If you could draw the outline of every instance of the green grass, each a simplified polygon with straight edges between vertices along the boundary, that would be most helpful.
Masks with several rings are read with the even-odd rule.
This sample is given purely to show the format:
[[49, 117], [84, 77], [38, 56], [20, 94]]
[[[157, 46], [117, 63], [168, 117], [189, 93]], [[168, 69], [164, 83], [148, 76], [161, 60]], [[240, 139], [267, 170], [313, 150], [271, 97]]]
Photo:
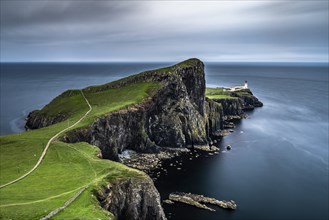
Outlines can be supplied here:
[[[120, 88], [111, 88], [104, 90], [94, 90], [84, 89], [84, 93], [86, 97], [89, 101], [93, 108], [93, 110], [82, 123], [79, 123], [79, 127], [93, 122], [95, 118], [129, 105], [140, 102], [160, 86], [158, 83], [151, 83], [142, 82], [138, 83], [130, 84]], [[67, 124], [77, 118], [76, 116], [80, 117], [88, 110], [88, 106], [86, 106], [86, 103], [79, 90], [68, 90], [53, 100], [36, 114], [39, 114], [48, 117], [54, 117], [57, 115], [65, 115], [64, 120], [67, 119]], [[107, 84], [99, 86], [95, 86], [98, 88], [103, 87]]]
[[208, 97], [210, 99], [233, 99], [236, 98], [229, 95], [231, 94], [223, 89], [225, 88], [206, 88], [206, 97]]
[[250, 96], [251, 94], [249, 92], [245, 91], [236, 91], [235, 93], [241, 96]]
[[102, 116], [108, 113], [119, 109], [129, 105], [141, 102], [143, 99], [153, 93], [153, 91], [158, 89], [161, 86], [157, 83], [137, 83], [135, 84], [131, 84], [121, 88], [107, 89], [109, 90], [102, 91], [95, 93], [89, 92], [91, 93], [85, 93], [86, 96], [93, 108], [93, 110], [90, 115], [85, 122], [80, 125], [88, 124], [94, 121], [96, 117]]
[[[40, 112], [39, 110], [39, 114], [43, 114], [48, 116], [49, 117], [53, 117], [59, 114], [65, 115], [66, 119], [67, 117], [77, 114], [82, 111], [80, 109], [85, 107], [84, 102], [84, 100], [79, 90], [69, 90], [57, 97], [50, 103], [44, 107]], [[65, 106], [65, 108], [62, 107]]]
[[78, 197], [76, 201], [67, 208], [55, 216], [53, 219], [63, 220], [70, 219], [77, 219], [81, 220], [86, 219], [84, 220], [95, 219], [106, 219], [113, 218], [114, 220], [114, 216], [111, 213], [106, 211], [99, 206], [98, 202], [91, 189], [91, 187], [90, 187], [85, 191]]
[[[95, 156], [99, 149], [86, 143], [80, 143], [70, 144], [57, 141], [51, 144], [44, 160], [35, 172], [24, 179], [10, 186], [0, 189], [0, 219], [39, 219], [62, 205], [86, 184], [92, 184], [83, 194], [64, 211], [59, 214], [55, 219], [107, 219], [112, 215], [108, 212], [101, 209], [92, 194], [93, 189], [103, 183], [105, 178], [111, 181], [124, 177], [133, 176], [142, 176], [142, 173], [115, 162], [99, 159]], [[68, 120], [41, 129], [0, 137], [0, 183], [4, 184], [22, 175], [32, 168], [40, 156], [47, 142], [53, 135], [74, 123], [89, 109], [80, 92], [71, 89], [55, 99], [38, 113], [54, 117], [58, 113], [65, 114]], [[142, 101], [161, 85], [153, 83], [134, 83], [121, 88], [111, 89], [98, 92], [86, 91], [85, 95], [93, 108], [89, 115], [72, 129], [85, 126], [91, 123], [97, 118], [114, 111]]]
[[[96, 199], [91, 192], [93, 187], [100, 184], [105, 177], [114, 179], [127, 176], [138, 176], [143, 175], [141, 172], [131, 169], [121, 164], [107, 160], [102, 160], [96, 157], [98, 149], [86, 143], [69, 144], [60, 142], [55, 142], [50, 148], [42, 165], [33, 173], [25, 179], [10, 186], [1, 189], [0, 193], [1, 197], [0, 205], [0, 219], [37, 219], [43, 217], [51, 211], [61, 206], [85, 185], [91, 183], [91, 187], [86, 190], [77, 201], [72, 204], [62, 216], [85, 216], [86, 212], [90, 218], [95, 218], [106, 219], [110, 214], [98, 206]], [[77, 210], [73, 207], [79, 207]], [[70, 219], [65, 217], [64, 219]]]
[[137, 80], [136, 79], [140, 78], [145, 77], [151, 81], [152, 81], [153, 76], [157, 74], [165, 74], [167, 75], [175, 73], [178, 68], [185, 68], [195, 66], [201, 61], [195, 58], [192, 58], [179, 63], [172, 66], [160, 68], [155, 70], [150, 70], [146, 71], [133, 75], [129, 76], [125, 78], [101, 85], [91, 86], [84, 89], [85, 92], [91, 92], [107, 90], [112, 87], [114, 87], [120, 84], [130, 83], [128, 84], [135, 83]]

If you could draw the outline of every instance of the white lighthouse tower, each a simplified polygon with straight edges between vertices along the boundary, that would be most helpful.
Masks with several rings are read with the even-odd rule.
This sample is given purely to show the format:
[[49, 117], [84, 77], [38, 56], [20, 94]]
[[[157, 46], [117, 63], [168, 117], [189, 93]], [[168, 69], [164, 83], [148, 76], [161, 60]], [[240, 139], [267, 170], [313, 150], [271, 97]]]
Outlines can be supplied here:
[[244, 83], [244, 88], [247, 89], [248, 89], [248, 82], [246, 80]]

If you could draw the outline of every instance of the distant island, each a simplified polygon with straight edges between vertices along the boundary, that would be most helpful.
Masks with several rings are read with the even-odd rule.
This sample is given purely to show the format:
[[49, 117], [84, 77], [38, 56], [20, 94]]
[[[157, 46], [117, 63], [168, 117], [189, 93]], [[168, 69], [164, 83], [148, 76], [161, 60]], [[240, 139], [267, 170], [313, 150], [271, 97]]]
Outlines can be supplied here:
[[[219, 140], [234, 130], [234, 121], [247, 117], [245, 111], [263, 106], [248, 87], [247, 82], [243, 85], [226, 88], [206, 88], [204, 65], [200, 60], [193, 58], [169, 67], [144, 72], [102, 85], [88, 87], [81, 90], [67, 90], [53, 100], [40, 110], [31, 111], [26, 120], [26, 132], [1, 137], [1, 170], [0, 195], [5, 205], [1, 205], [1, 218], [24, 219], [70, 219], [83, 217], [89, 219], [166, 219], [159, 193], [155, 187], [152, 180], [148, 174], [161, 166], [161, 161], [188, 153], [191, 149], [219, 153]], [[224, 202], [196, 195], [183, 193], [172, 196], [175, 201], [185, 202], [190, 199], [199, 202], [195, 206], [205, 208], [203, 203], [218, 204], [223, 208], [236, 208], [234, 201]], [[18, 204], [38, 204], [27, 208]], [[171, 203], [170, 199], [162, 198]], [[226, 146], [228, 150], [233, 146]]]

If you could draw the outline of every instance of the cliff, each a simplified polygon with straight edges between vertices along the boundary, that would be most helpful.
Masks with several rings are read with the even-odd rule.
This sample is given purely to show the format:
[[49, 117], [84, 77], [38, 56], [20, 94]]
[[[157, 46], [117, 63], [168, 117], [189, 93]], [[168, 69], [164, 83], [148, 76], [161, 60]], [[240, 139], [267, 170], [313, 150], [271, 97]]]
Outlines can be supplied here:
[[[207, 145], [209, 136], [214, 130], [214, 126], [207, 132], [206, 127], [208, 123], [205, 111], [205, 83], [204, 64], [200, 61], [196, 59], [191, 59], [170, 67], [146, 72], [120, 80], [116, 82], [107, 84], [99, 88], [89, 87], [83, 90], [86, 94], [98, 92], [113, 88], [125, 87], [127, 85], [142, 82], [155, 82], [161, 85], [154, 94], [139, 103], [99, 117], [92, 123], [82, 128], [76, 129], [66, 134], [64, 138], [66, 142], [75, 142], [84, 141], [97, 146], [101, 149], [103, 158], [118, 160], [118, 154], [127, 149], [131, 149], [140, 152], [156, 152], [162, 147], [190, 147], [196, 145]], [[51, 118], [45, 116], [42, 110], [33, 112], [28, 116], [26, 126], [30, 129], [47, 126], [65, 119], [54, 114]], [[213, 114], [219, 115], [219, 112]]]
[[244, 101], [238, 98], [223, 98], [221, 99], [211, 99], [215, 102], [221, 104], [224, 116], [224, 120], [236, 119], [240, 119], [244, 117], [245, 115], [245, 114], [243, 110]]
[[237, 97], [238, 99], [242, 101], [242, 109], [245, 110], [251, 110], [255, 108], [256, 107], [262, 107], [263, 105], [263, 103], [256, 98], [253, 94], [250, 89], [244, 89], [236, 92], [232, 92], [231, 95], [233, 97]]
[[[231, 93], [219, 98], [206, 98], [204, 65], [199, 59], [191, 59], [169, 67], [145, 72], [103, 85], [89, 87], [82, 90], [89, 101], [98, 113], [90, 112], [91, 116], [85, 121], [83, 125], [67, 132], [60, 139], [68, 143], [85, 142], [94, 145], [101, 149], [102, 158], [114, 160], [119, 160], [118, 155], [127, 149], [134, 150], [138, 152], [158, 152], [164, 148], [187, 148], [199, 145], [203, 146], [212, 143], [212, 139], [218, 139], [222, 136], [221, 132], [226, 122], [231, 119], [244, 117], [244, 110], [263, 105], [249, 90]], [[151, 179], [136, 179], [128, 178], [112, 184], [97, 193], [101, 206], [111, 212], [119, 219], [165, 219], [160, 203], [160, 197]], [[78, 115], [80, 109], [85, 107], [79, 103], [78, 90], [69, 90], [60, 95], [42, 109], [31, 112], [28, 116], [26, 125], [27, 129], [35, 129], [66, 121], [71, 115]], [[141, 93], [148, 93], [137, 99], [127, 98], [126, 94], [137, 95]], [[115, 108], [112, 107], [119, 101], [125, 103]], [[149, 87], [153, 89], [139, 90], [143, 86]]]
[[[247, 89], [234, 92], [210, 99], [205, 100], [205, 80], [204, 65], [199, 59], [190, 59], [170, 67], [148, 71], [100, 86], [87, 87], [83, 90], [86, 95], [99, 93], [114, 88], [124, 88], [128, 85], [146, 82], [158, 83], [160, 87], [149, 96], [138, 103], [98, 117], [91, 123], [86, 126], [67, 132], [63, 139], [71, 143], [83, 141], [99, 147], [102, 152], [102, 157], [107, 159], [118, 160], [118, 154], [127, 149], [134, 150], [138, 152], [157, 152], [164, 147], [192, 147], [198, 145], [207, 145], [212, 138], [219, 138], [225, 121], [233, 119], [240, 119], [245, 117], [244, 110], [262, 106], [261, 102]], [[26, 127], [31, 129], [43, 127], [65, 120], [70, 112], [61, 111], [57, 114], [46, 115], [55, 104], [51, 102], [44, 109], [31, 112], [27, 119]], [[67, 91], [53, 101], [69, 96], [73, 92]]]
[[205, 106], [205, 110], [206, 114], [205, 113], [206, 119], [206, 132], [209, 140], [212, 138], [217, 138], [221, 136], [221, 130], [223, 129], [224, 119], [225, 115], [224, 114], [223, 106], [219, 103], [215, 101], [208, 98], [206, 98]]
[[147, 176], [144, 178], [131, 178], [125, 179], [112, 183], [107, 186], [96, 192], [96, 195], [102, 207], [107, 210], [111, 212], [115, 216], [117, 220], [162, 220], [166, 219], [164, 212], [161, 205], [160, 196], [151, 179]]

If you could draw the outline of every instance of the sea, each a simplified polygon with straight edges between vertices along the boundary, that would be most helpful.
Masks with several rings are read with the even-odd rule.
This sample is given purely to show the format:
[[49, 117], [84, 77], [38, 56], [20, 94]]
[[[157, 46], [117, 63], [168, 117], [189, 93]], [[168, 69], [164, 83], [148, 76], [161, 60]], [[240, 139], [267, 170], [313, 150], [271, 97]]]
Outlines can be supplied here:
[[[328, 63], [222, 63], [210, 62], [205, 64], [206, 82], [208, 87], [216, 87], [242, 85], [246, 79], [251, 90], [265, 105], [248, 112], [248, 118], [236, 122], [236, 127], [232, 133], [221, 140], [220, 144], [221, 150], [219, 154], [200, 153], [197, 157], [187, 155], [173, 161], [164, 162], [163, 166], [168, 172], [161, 173], [155, 184], [161, 195], [162, 199], [166, 199], [171, 192], [189, 192], [223, 200], [234, 200], [238, 206], [234, 211], [212, 206], [216, 211], [212, 212], [183, 204], [163, 205], [167, 218], [175, 220], [241, 220], [277, 220], [281, 219], [300, 220], [329, 220], [328, 210], [329, 186], [328, 144], [328, 80], [329, 76]], [[23, 132], [25, 119], [30, 111], [41, 108], [55, 97], [68, 89], [77, 89], [92, 85], [101, 84], [146, 70], [167, 66], [174, 63], [1, 63], [0, 101], [1, 135]], [[176, 160], [181, 164], [179, 169], [169, 164]], [[231, 144], [232, 150], [228, 151], [224, 148]]]

